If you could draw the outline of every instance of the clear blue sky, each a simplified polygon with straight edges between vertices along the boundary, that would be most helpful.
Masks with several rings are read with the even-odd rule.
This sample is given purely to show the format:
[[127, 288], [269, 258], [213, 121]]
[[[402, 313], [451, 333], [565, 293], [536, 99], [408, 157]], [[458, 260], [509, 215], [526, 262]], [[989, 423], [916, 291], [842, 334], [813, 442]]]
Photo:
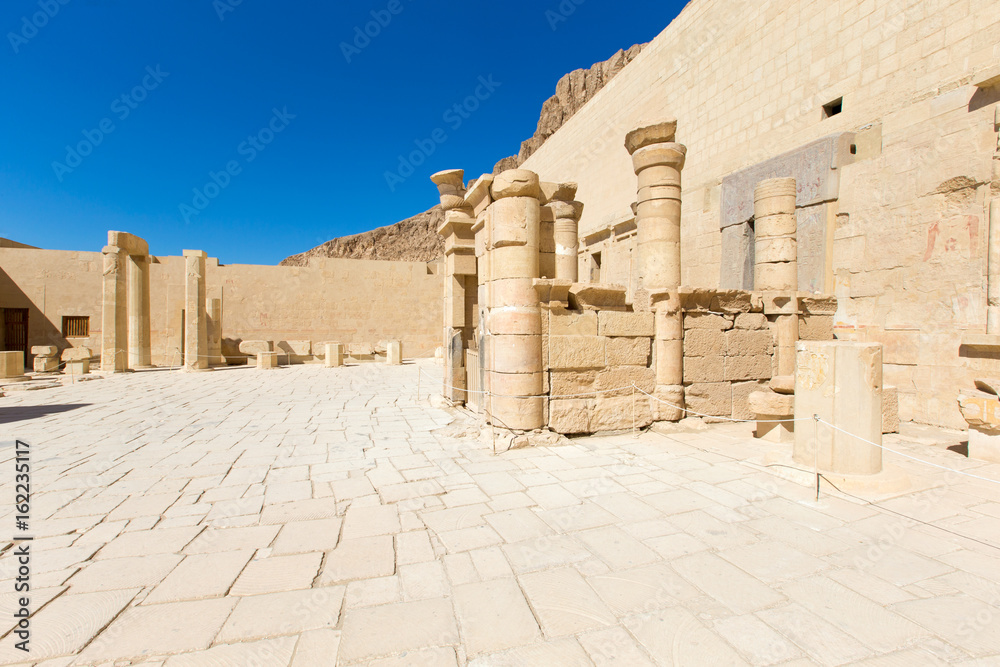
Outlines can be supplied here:
[[[683, 2], [590, 0], [514, 1], [503, 3], [366, 0], [354, 2], [251, 0], [187, 0], [178, 3], [147, 0], [6, 0], [0, 9], [0, 83], [3, 93], [0, 121], [0, 236], [46, 248], [100, 251], [111, 228], [146, 237], [154, 255], [177, 255], [183, 248], [202, 249], [226, 263], [273, 263], [330, 239], [390, 224], [431, 207], [437, 200], [428, 176], [440, 169], [462, 167], [470, 178], [488, 171], [534, 132], [540, 108], [562, 74], [610, 57], [617, 49], [653, 39], [681, 9]], [[472, 113], [445, 112], [478, 92], [482, 99]], [[400, 166], [400, 158], [423, 148], [424, 164]], [[357, 37], [366, 28], [374, 37]]]

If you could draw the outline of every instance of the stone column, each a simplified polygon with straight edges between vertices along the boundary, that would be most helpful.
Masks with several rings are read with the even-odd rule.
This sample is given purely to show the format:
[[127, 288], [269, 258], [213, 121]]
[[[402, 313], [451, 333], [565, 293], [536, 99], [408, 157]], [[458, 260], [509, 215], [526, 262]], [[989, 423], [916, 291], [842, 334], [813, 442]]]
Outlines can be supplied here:
[[[992, 175], [990, 191], [991, 198], [989, 212], [988, 261], [988, 291], [987, 334], [1000, 334], [1000, 134], [998, 134], [997, 148], [992, 160]], [[995, 109], [994, 129], [1000, 133], [1000, 104]]]
[[208, 299], [208, 345], [209, 363], [224, 365], [227, 363], [225, 358], [222, 353], [223, 320], [222, 299], [218, 298]]
[[755, 270], [754, 289], [763, 292], [780, 292], [787, 296], [780, 298], [767, 298], [765, 312], [770, 315], [778, 313], [775, 321], [777, 344], [777, 375], [791, 377], [795, 372], [796, 344], [798, 340], [798, 304], [795, 296], [798, 281], [797, 268], [796, 182], [794, 178], [776, 178], [759, 182], [754, 192], [755, 210]]
[[471, 338], [471, 322], [466, 321], [467, 301], [476, 296], [467, 292], [467, 277], [476, 275], [477, 266], [472, 228], [475, 222], [472, 211], [465, 201], [464, 170], [447, 170], [432, 175], [431, 179], [438, 187], [441, 206], [445, 213], [445, 221], [437, 232], [445, 238], [444, 313], [443, 339], [445, 352], [444, 361], [445, 370], [443, 396], [455, 403], [465, 403], [467, 383], [465, 364], [465, 351]]
[[[819, 470], [844, 475], [872, 475], [882, 471], [882, 452], [879, 446], [882, 442], [882, 348], [880, 344], [839, 341], [800, 341], [797, 346], [798, 361], [795, 376], [794, 416], [805, 421], [796, 423], [793, 457], [796, 462], [810, 468], [817, 465]], [[816, 415], [846, 432], [837, 431], [812, 419]]]
[[676, 289], [681, 283], [680, 225], [681, 215], [681, 175], [686, 155], [686, 147], [674, 141], [677, 121], [672, 121], [634, 130], [627, 135], [625, 145], [632, 157], [634, 170], [638, 178], [638, 203], [636, 212], [637, 234], [637, 262], [638, 288], [649, 291], [661, 289]]
[[523, 430], [532, 430], [545, 426], [545, 399], [543, 395], [542, 330], [538, 295], [533, 285], [539, 270], [540, 186], [537, 174], [526, 170], [508, 170], [495, 177], [491, 188], [494, 201], [490, 210], [490, 236], [488, 240], [491, 269], [487, 327], [490, 337], [487, 359], [489, 395], [484, 403], [490, 420], [494, 425]]
[[556, 198], [547, 205], [552, 208], [554, 220], [555, 260], [555, 279], [578, 282], [579, 244], [579, 222], [582, 216], [584, 205], [580, 202], [574, 200], [576, 189], [575, 184], [564, 184], [566, 199], [558, 199], [562, 190], [556, 194]]
[[[638, 181], [636, 213], [637, 235], [636, 259], [637, 291], [645, 294], [660, 293], [649, 302], [655, 313], [656, 327], [655, 353], [656, 365], [656, 396], [673, 405], [684, 407], [683, 368], [683, 317], [677, 292], [681, 282], [681, 174], [686, 158], [686, 147], [675, 142], [676, 120], [670, 120], [659, 124], [634, 130], [626, 136], [625, 145], [631, 156]], [[683, 410], [660, 404], [662, 408], [657, 416], [660, 421], [676, 421], [684, 416]]]
[[205, 274], [207, 253], [197, 250], [183, 250], [185, 262], [185, 334], [184, 371], [195, 371], [208, 370], [208, 341]]
[[133, 369], [151, 367], [150, 314], [150, 282], [149, 278], [150, 258], [144, 255], [133, 255], [128, 257], [126, 264], [127, 268], [128, 331], [129, 367]]
[[102, 249], [104, 262], [103, 277], [101, 365], [101, 370], [107, 372], [125, 372], [128, 368], [128, 354], [127, 335], [128, 322], [126, 296], [127, 292], [126, 281], [126, 267], [127, 255], [122, 249], [115, 246], [107, 246]]

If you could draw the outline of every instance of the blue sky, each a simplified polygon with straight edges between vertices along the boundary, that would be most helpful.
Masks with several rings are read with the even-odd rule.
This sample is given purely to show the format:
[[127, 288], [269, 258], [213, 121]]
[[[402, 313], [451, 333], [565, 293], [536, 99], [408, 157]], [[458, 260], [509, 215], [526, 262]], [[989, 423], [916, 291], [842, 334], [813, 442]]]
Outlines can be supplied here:
[[[149, 0], [6, 0], [0, 9], [0, 84], [2, 91], [0, 149], [0, 236], [46, 248], [100, 251], [111, 228], [146, 237], [155, 255], [177, 255], [183, 248], [202, 249], [223, 262], [273, 264], [332, 238], [391, 224], [437, 203], [429, 175], [443, 168], [465, 168], [469, 177], [488, 171], [534, 132], [540, 108], [562, 74], [610, 57], [616, 50], [655, 38], [680, 10], [683, 2], [587, 0], [494, 3], [379, 0], [344, 2], [253, 0], [188, 0], [174, 4]], [[453, 108], [478, 94], [473, 112]]]

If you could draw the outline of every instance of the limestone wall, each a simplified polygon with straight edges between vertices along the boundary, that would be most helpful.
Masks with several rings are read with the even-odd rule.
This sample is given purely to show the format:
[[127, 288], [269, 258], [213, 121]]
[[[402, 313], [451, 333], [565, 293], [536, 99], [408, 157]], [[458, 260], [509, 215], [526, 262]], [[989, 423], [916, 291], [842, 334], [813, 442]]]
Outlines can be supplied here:
[[[222, 336], [232, 341], [259, 339], [270, 340], [280, 350], [285, 342], [309, 340], [317, 352], [322, 341], [374, 344], [382, 340], [402, 340], [406, 357], [431, 353], [440, 344], [441, 300], [442, 283], [432, 264], [315, 258], [304, 267], [238, 265], [219, 266], [217, 259], [209, 258], [207, 265], [208, 300], [222, 299]], [[99, 356], [101, 329], [101, 297], [103, 264], [101, 253], [0, 248], [0, 308], [29, 308], [29, 345], [88, 346]], [[184, 308], [184, 261], [182, 257], [152, 257], [150, 272], [151, 347], [154, 366], [178, 366], [182, 357], [182, 312]], [[90, 317], [90, 338], [65, 340], [60, 333], [63, 315], [86, 315]]]
[[[994, 108], [1000, 99], [997, 88], [977, 88], [973, 83], [1000, 60], [1000, 16], [994, 3], [970, 3], [965, 0], [814, 0], [769, 2], [694, 0], [643, 52], [522, 165], [553, 180], [578, 181], [580, 200], [587, 203], [580, 227], [582, 237], [630, 218], [637, 184], [623, 139], [628, 130], [673, 116], [678, 119], [677, 140], [687, 146], [682, 213], [682, 284], [694, 287], [718, 287], [722, 257], [721, 181], [731, 174], [841, 132], [857, 133], [852, 155], [839, 170], [839, 196], [829, 211], [832, 246], [829, 271], [839, 303], [837, 336], [885, 343], [885, 382], [899, 386], [901, 418], [964, 428], [955, 397], [983, 364], [958, 354], [963, 332], [985, 332], [985, 247], [988, 219], [984, 207], [995, 143]], [[843, 97], [842, 112], [828, 117], [822, 106]], [[622, 274], [621, 268], [603, 267], [602, 275]]]

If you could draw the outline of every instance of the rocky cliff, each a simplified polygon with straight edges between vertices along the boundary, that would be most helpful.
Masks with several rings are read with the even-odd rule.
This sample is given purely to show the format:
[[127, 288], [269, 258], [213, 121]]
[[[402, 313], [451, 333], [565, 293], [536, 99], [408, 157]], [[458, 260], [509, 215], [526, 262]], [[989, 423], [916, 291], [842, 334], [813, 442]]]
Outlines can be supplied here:
[[[289, 266], [301, 266], [307, 263], [309, 257], [343, 258], [406, 261], [433, 261], [443, 256], [444, 246], [443, 238], [437, 235], [437, 229], [443, 221], [443, 213], [438, 205], [429, 210], [396, 224], [351, 236], [334, 239], [303, 253], [286, 258], [279, 264]], [[620, 50], [607, 61], [597, 63], [588, 69], [578, 69], [562, 77], [556, 85], [556, 93], [543, 104], [536, 130], [533, 136], [522, 143], [518, 154], [499, 161], [494, 168], [494, 173], [518, 167], [616, 75], [642, 51], [646, 44], [638, 44], [627, 50]]]
[[395, 224], [359, 234], [334, 239], [303, 253], [286, 258], [280, 264], [286, 266], [305, 266], [310, 257], [343, 258], [379, 260], [429, 262], [442, 258], [444, 251], [444, 239], [436, 233], [443, 220], [443, 212], [438, 205], [427, 211]]

